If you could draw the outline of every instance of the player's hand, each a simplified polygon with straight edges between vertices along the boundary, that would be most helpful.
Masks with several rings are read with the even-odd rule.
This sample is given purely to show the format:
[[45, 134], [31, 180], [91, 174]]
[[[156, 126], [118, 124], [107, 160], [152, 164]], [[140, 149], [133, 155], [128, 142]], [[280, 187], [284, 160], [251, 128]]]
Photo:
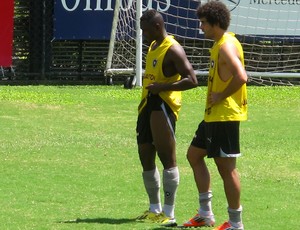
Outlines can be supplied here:
[[220, 102], [223, 98], [222, 99], [222, 94], [220, 93], [214, 92], [210, 92], [209, 97], [209, 102], [211, 106], [212, 106]]
[[155, 83], [152, 83], [147, 86], [146, 85], [146, 89], [150, 90], [148, 91], [151, 92], [153, 94], [157, 94], [163, 90], [163, 84], [158, 83], [154, 82]]

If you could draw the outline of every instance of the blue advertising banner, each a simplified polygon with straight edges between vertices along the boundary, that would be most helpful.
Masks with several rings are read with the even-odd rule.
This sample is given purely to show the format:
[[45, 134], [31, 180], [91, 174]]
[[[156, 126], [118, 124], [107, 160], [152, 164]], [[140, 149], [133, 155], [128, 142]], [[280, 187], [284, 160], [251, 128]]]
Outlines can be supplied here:
[[75, 40], [98, 39], [104, 40], [109, 38], [110, 37], [115, 1], [113, 0], [102, 1], [100, 0], [55, 0], [54, 15], [54, 39], [61, 40], [63, 39], [68, 40]]
[[[83, 40], [92, 39], [109, 40], [110, 36], [114, 11], [115, 0], [55, 0], [54, 17], [54, 39], [59, 40]], [[193, 37], [197, 37], [199, 33], [195, 10], [199, 4], [198, 0], [189, 1], [175, 0], [143, 0], [143, 11], [152, 8], [156, 9], [162, 13], [164, 17], [168, 14], [168, 23], [166, 23], [167, 31], [172, 34]], [[121, 0], [121, 10], [127, 10], [135, 4], [135, 0]], [[186, 28], [193, 28], [187, 31]]]
[[[300, 7], [300, 0], [280, 0], [276, 1], [248, 0], [219, 0], [226, 4], [231, 13], [231, 24], [229, 30], [238, 34], [251, 35], [272, 35], [299, 36], [300, 32], [300, 21], [299, 17]], [[54, 17], [54, 39], [65, 39], [69, 40], [80, 39], [95, 39], [108, 40], [110, 36], [114, 11], [115, 0], [55, 0]], [[195, 12], [200, 2], [203, 4], [209, 0], [121, 0], [121, 11], [125, 11], [132, 8], [136, 1], [142, 1], [143, 5], [143, 11], [152, 8], [156, 9], [162, 13], [165, 18], [167, 31], [171, 34], [193, 38], [198, 37], [203, 35], [199, 29], [199, 23]]]

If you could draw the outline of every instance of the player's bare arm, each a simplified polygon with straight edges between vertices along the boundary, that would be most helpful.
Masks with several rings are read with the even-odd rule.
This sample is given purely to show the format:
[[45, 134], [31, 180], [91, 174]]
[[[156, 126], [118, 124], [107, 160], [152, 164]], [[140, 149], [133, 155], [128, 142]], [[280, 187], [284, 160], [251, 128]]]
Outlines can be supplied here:
[[159, 93], [161, 91], [181, 91], [186, 90], [197, 87], [198, 83], [194, 70], [192, 66], [188, 60], [185, 52], [183, 48], [179, 45], [172, 45], [169, 49], [164, 59], [163, 68], [164, 75], [167, 77], [170, 77], [178, 73], [181, 75], [181, 80], [173, 83], [154, 83], [147, 86], [148, 90], [155, 94]]
[[247, 76], [246, 72], [238, 55], [237, 48], [233, 44], [229, 43], [225, 43], [220, 49], [219, 58], [219, 75], [224, 82], [230, 80], [230, 82], [223, 92], [211, 92], [209, 97], [211, 105], [213, 105], [228, 97], [237, 91], [241, 86], [247, 82]]

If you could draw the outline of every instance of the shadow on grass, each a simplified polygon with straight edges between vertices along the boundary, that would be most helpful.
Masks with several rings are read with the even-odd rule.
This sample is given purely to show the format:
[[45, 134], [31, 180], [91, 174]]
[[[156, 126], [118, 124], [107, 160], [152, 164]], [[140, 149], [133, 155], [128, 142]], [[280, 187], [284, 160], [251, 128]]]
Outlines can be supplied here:
[[151, 229], [153, 230], [165, 230], [178, 229], [177, 227], [157, 227], [155, 228]]
[[124, 224], [128, 223], [135, 222], [135, 219], [130, 219], [124, 218], [120, 219], [106, 218], [90, 218], [82, 219], [78, 218], [73, 220], [59, 221], [59, 223], [75, 224], [82, 223], [88, 223], [105, 224]]
[[[90, 218], [82, 219], [78, 218], [73, 220], [60, 221], [57, 223], [74, 224], [86, 223], [95, 224], [110, 224], [117, 225], [131, 223], [135, 222], [136, 223], [144, 223], [142, 222], [136, 222], [136, 220], [134, 219], [123, 218], [119, 219], [107, 218]], [[152, 229], [153, 230], [167, 230], [176, 229], [176, 227], [164, 227], [160, 226]]]

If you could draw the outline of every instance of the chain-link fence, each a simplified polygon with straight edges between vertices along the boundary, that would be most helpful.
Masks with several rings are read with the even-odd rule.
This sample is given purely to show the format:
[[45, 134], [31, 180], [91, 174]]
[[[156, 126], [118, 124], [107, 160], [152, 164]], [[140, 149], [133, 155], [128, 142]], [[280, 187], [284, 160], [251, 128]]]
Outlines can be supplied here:
[[[46, 83], [63, 84], [76, 84], [80, 83], [97, 84], [111, 84], [111, 79], [106, 79], [104, 73], [109, 44], [109, 40], [53, 40], [54, 0], [14, 0], [14, 28], [13, 51], [13, 65], [9, 68], [5, 68], [1, 67], [0, 74], [0, 84], [42, 84]], [[299, 41], [297, 40], [295, 44], [285, 44], [286, 49], [284, 52], [282, 47], [278, 45], [269, 45], [268, 51], [263, 54], [259, 51], [252, 50], [253, 45], [249, 46], [245, 46], [245, 56], [252, 54], [258, 54], [265, 58], [269, 58], [268, 53], [281, 53], [286, 55], [277, 55], [279, 59], [284, 56], [293, 58], [291, 63], [293, 64], [292, 71], [298, 71], [299, 67]], [[253, 59], [249, 58], [247, 60], [254, 61], [263, 68], [266, 63], [278, 63], [273, 60], [269, 61], [255, 57]], [[122, 76], [114, 76], [113, 82], [116, 84], [124, 82], [126, 77]], [[263, 44], [259, 49], [265, 49]], [[299, 79], [292, 79], [298, 83]], [[206, 79], [201, 81], [206, 83]]]
[[[104, 84], [108, 82], [104, 75], [105, 64], [108, 50], [109, 41], [97, 40], [53, 40], [53, 22], [54, 0], [15, 0], [14, 15], [14, 29], [13, 52], [13, 65], [9, 68], [1, 68], [0, 78], [2, 83], [13, 82], [17, 84], [35, 83], [52, 83], [50, 82], [69, 83], [88, 82], [98, 84]], [[124, 77], [119, 79], [114, 79], [114, 81], [124, 81]]]

